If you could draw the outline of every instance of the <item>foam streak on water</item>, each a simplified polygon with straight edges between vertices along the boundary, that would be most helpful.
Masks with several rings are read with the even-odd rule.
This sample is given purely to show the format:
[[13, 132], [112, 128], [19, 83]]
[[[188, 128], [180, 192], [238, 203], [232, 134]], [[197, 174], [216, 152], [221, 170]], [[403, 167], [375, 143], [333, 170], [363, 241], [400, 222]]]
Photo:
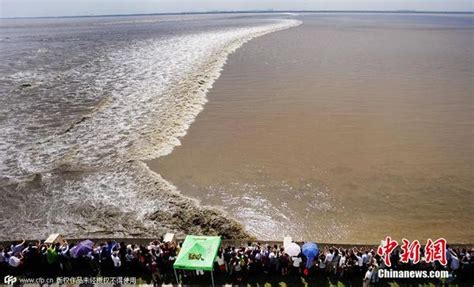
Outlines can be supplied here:
[[88, 54], [86, 45], [80, 57], [72, 55], [57, 65], [41, 62], [42, 57], [54, 57], [56, 53], [68, 53], [64, 51], [38, 49], [34, 55], [29, 54], [18, 67], [10, 68], [0, 75], [1, 92], [8, 103], [0, 108], [0, 189], [3, 198], [0, 213], [0, 238], [41, 237], [55, 230], [69, 236], [104, 235], [158, 235], [165, 230], [173, 229], [177, 232], [200, 232], [205, 228], [215, 233], [223, 224], [236, 230], [240, 227], [210, 211], [206, 222], [196, 222], [202, 211], [192, 200], [180, 196], [175, 189], [158, 175], [151, 172], [141, 161], [158, 157], [171, 152], [206, 103], [206, 93], [218, 77], [228, 55], [247, 41], [260, 35], [299, 25], [299, 20], [265, 20], [259, 24], [208, 30], [132, 41], [111, 47], [97, 48], [100, 52], [97, 56]]

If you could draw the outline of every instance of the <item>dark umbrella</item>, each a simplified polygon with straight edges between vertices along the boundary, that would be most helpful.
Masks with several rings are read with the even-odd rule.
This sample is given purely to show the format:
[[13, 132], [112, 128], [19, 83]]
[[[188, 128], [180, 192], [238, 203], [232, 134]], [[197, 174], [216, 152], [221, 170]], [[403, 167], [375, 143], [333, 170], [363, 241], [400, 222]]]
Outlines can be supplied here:
[[93, 247], [94, 243], [90, 240], [86, 240], [79, 242], [77, 245], [71, 248], [70, 252], [72, 256], [72, 257], [76, 258], [83, 255], [86, 255], [93, 250]]

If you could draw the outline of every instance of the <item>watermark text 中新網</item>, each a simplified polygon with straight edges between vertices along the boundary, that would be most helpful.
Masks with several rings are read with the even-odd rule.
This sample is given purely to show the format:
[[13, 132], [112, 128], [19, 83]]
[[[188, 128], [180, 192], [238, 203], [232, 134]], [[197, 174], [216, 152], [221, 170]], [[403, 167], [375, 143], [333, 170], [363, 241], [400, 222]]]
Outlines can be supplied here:
[[[447, 266], [447, 258], [446, 253], [447, 244], [445, 238], [440, 238], [434, 241], [432, 239], [428, 239], [424, 248], [424, 257], [421, 259], [421, 252], [422, 248], [420, 243], [417, 239], [411, 242], [404, 238], [400, 247], [402, 252], [400, 256], [400, 261], [403, 263], [409, 263], [410, 261], [414, 264], [418, 264], [422, 260], [427, 263], [433, 263], [437, 262], [443, 266]], [[423, 279], [440, 278], [449, 278], [449, 271], [445, 270], [402, 270], [380, 269], [377, 272], [379, 278], [396, 278], [400, 279], [405, 278], [419, 278]], [[392, 263], [390, 258], [392, 253], [399, 245], [397, 241], [392, 239], [389, 235], [381, 243], [377, 250], [377, 254], [381, 256], [386, 267], [391, 267]]]

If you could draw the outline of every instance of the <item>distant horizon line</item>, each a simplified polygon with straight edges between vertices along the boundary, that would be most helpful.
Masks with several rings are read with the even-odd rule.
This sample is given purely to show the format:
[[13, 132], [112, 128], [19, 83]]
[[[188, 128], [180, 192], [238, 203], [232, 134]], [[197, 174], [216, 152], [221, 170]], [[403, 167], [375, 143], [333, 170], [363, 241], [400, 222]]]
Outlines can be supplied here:
[[474, 14], [474, 11], [440, 11], [418, 10], [273, 10], [267, 9], [269, 10], [214, 10], [198, 12], [169, 12], [143, 13], [121, 14], [94, 14], [74, 15], [52, 16], [30, 16], [8, 17], [0, 17], [0, 19], [40, 19], [63, 18], [111, 17], [143, 16], [176, 15], [217, 14], [233, 14], [246, 13], [250, 14], [255, 13], [269, 13], [267, 14], [276, 13], [274, 14], [283, 13], [362, 13], [373, 13], [402, 14], [470, 14]]

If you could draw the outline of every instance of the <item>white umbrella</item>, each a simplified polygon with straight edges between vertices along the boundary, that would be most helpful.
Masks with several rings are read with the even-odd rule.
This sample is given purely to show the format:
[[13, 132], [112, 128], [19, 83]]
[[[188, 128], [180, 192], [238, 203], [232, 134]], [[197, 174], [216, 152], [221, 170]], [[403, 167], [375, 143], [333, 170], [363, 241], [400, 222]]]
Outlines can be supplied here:
[[299, 245], [293, 242], [292, 242], [285, 247], [285, 251], [289, 256], [294, 257], [299, 255], [301, 251], [301, 249]]

